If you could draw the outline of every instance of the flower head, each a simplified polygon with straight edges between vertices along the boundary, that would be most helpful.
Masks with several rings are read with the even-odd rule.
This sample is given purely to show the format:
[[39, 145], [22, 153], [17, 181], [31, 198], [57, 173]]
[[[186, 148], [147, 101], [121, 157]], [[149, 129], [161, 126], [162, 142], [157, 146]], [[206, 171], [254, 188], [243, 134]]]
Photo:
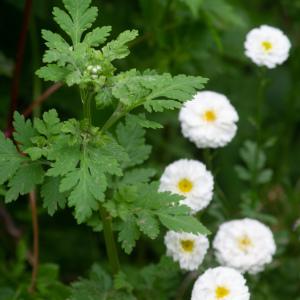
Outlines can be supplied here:
[[213, 246], [216, 251], [216, 255], [219, 262], [223, 265], [231, 267], [243, 272], [248, 272], [254, 274], [263, 270], [265, 265], [271, 262], [274, 254], [276, 250], [276, 246], [274, 240], [273, 235], [270, 229], [259, 221], [251, 219], [243, 219], [241, 220], [236, 220], [227, 222], [221, 225], [213, 242]]
[[249, 291], [244, 278], [239, 272], [233, 269], [225, 267], [216, 267], [218, 268], [209, 269], [202, 275], [198, 278], [193, 287], [191, 300], [249, 300], [250, 296]]
[[182, 232], [168, 231], [165, 236], [165, 244], [167, 248], [167, 255], [171, 256], [174, 261], [178, 261], [181, 269], [188, 270], [196, 270], [202, 262], [205, 256], [209, 246], [209, 242], [206, 236], [199, 234], [195, 234]]
[[194, 96], [192, 100], [186, 102], [183, 106], [180, 112], [179, 118], [183, 135], [196, 145], [199, 148], [212, 148], [223, 147], [232, 140], [236, 133], [237, 128], [236, 123], [238, 120], [238, 115], [236, 111], [229, 101], [226, 96], [212, 91], [205, 91], [203, 92], [199, 92]]
[[290, 42], [286, 35], [280, 30], [276, 28], [267, 25], [263, 25], [258, 28], [252, 29], [247, 35], [245, 43], [245, 54], [256, 64], [260, 66], [265, 66], [269, 68], [274, 68], [282, 63], [287, 60], [291, 46]]
[[181, 203], [190, 207], [193, 213], [195, 213], [205, 208], [209, 204], [212, 199], [213, 193], [213, 177], [210, 172], [206, 169], [205, 165], [200, 162], [195, 160], [181, 159], [167, 166], [160, 180], [160, 185], [159, 190], [162, 192], [168, 191], [172, 193], [181, 195], [186, 198]]

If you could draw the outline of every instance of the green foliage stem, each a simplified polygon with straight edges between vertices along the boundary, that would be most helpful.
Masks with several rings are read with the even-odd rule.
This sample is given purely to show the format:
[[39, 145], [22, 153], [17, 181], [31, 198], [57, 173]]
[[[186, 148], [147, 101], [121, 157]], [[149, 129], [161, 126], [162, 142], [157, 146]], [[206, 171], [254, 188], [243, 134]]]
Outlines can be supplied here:
[[105, 209], [101, 205], [100, 210], [100, 214], [102, 219], [103, 229], [106, 247], [107, 254], [112, 273], [115, 275], [119, 272], [120, 268], [120, 266], [116, 244], [112, 227], [112, 219], [111, 217]]

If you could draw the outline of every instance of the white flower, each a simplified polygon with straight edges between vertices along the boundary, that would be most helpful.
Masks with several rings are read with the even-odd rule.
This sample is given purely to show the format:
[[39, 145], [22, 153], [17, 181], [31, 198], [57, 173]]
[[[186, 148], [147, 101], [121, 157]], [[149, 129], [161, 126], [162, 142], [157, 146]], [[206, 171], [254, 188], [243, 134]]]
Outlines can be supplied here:
[[174, 261], [178, 261], [181, 269], [188, 270], [196, 270], [202, 262], [206, 254], [209, 247], [209, 242], [207, 237], [201, 234], [195, 234], [182, 232], [168, 231], [165, 236], [165, 244], [167, 248], [167, 255], [172, 257]]
[[181, 159], [167, 166], [160, 180], [160, 184], [159, 191], [164, 192], [166, 191], [184, 196], [185, 198], [181, 203], [190, 207], [193, 214], [207, 207], [212, 199], [213, 195], [213, 177], [209, 171], [206, 168], [204, 164], [200, 162], [195, 160]]
[[242, 275], [237, 271], [233, 269], [225, 267], [216, 267], [218, 268], [209, 269], [202, 275], [198, 278], [194, 285], [192, 292], [191, 300], [249, 300], [250, 296], [246, 281]]
[[213, 242], [213, 246], [216, 251], [216, 256], [220, 264], [234, 268], [242, 272], [247, 272], [254, 274], [263, 270], [265, 265], [271, 262], [276, 250], [276, 246], [274, 240], [272, 232], [267, 226], [256, 220], [246, 218], [246, 219], [230, 221], [221, 225]]
[[199, 92], [194, 96], [192, 100], [186, 102], [180, 111], [179, 118], [183, 135], [195, 144], [199, 148], [215, 148], [224, 146], [232, 140], [236, 133], [237, 129], [236, 123], [238, 120], [238, 114], [225, 95], [210, 91], [206, 91], [202, 92]]
[[280, 30], [276, 28], [267, 25], [263, 25], [258, 28], [252, 29], [247, 35], [245, 43], [245, 54], [256, 64], [260, 66], [265, 66], [269, 68], [274, 68], [282, 63], [287, 60], [291, 46], [290, 42], [286, 35]]

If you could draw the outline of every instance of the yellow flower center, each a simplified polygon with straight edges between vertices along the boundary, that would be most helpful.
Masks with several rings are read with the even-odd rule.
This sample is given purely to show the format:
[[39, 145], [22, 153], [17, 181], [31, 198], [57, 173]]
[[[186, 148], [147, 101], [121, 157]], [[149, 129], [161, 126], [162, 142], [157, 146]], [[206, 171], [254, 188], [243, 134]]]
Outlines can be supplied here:
[[273, 46], [269, 41], [264, 41], [261, 43], [263, 48], [265, 52], [267, 52], [271, 50]]
[[250, 247], [253, 245], [251, 240], [248, 235], [244, 234], [246, 235], [244, 235], [238, 239], [238, 244], [239, 248], [243, 251], [247, 251], [249, 248]]
[[212, 110], [206, 110], [208, 111], [204, 112], [203, 117], [204, 120], [208, 122], [214, 122], [216, 119], [216, 113]]
[[189, 252], [189, 253], [193, 251], [194, 247], [194, 241], [192, 240], [181, 240], [180, 243], [182, 248], [185, 252]]
[[185, 178], [181, 179], [178, 183], [178, 186], [179, 190], [183, 193], [187, 193], [191, 191], [193, 187], [193, 185], [191, 181]]
[[222, 299], [230, 294], [230, 290], [224, 286], [218, 286], [215, 291], [216, 300], [217, 299]]

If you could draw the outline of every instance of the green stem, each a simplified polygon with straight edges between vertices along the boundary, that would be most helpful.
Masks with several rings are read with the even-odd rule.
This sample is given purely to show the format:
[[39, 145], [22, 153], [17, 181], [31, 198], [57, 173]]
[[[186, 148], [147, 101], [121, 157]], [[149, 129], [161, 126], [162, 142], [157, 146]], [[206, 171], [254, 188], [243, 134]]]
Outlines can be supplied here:
[[106, 131], [112, 126], [122, 117], [126, 114], [126, 110], [125, 112], [123, 105], [120, 103], [119, 103], [116, 109], [112, 115], [110, 117], [105, 123], [101, 129], [101, 132], [105, 132]]
[[257, 142], [261, 143], [261, 133], [262, 121], [263, 111], [263, 107], [265, 96], [265, 91], [268, 81], [265, 75], [265, 70], [263, 70], [260, 76], [260, 81], [258, 91], [256, 107], [256, 115], [257, 135]]
[[100, 207], [100, 214], [102, 219], [104, 235], [106, 248], [107, 253], [111, 270], [113, 274], [117, 274], [118, 273], [120, 269], [120, 265], [118, 256], [117, 247], [115, 242], [114, 235], [112, 227], [112, 221], [111, 217], [103, 207]]
[[204, 150], [203, 148], [203, 158], [206, 165], [209, 170], [212, 170], [213, 168], [213, 156], [210, 149], [209, 148], [205, 148]]
[[88, 91], [84, 89], [80, 89], [80, 93], [81, 99], [83, 106], [83, 116], [87, 123], [88, 127], [91, 127], [92, 123], [91, 105], [91, 102], [92, 94], [88, 92]]
[[[104, 236], [106, 249], [107, 254], [112, 273], [117, 274], [120, 269], [120, 265], [118, 255], [117, 248], [112, 227], [112, 218], [106, 210], [106, 209], [100, 206], [100, 214], [102, 219]], [[87, 123], [88, 127], [91, 127], [92, 123], [91, 105], [91, 101], [93, 94], [85, 89], [80, 89], [80, 94], [83, 105], [83, 112], [84, 118]], [[121, 108], [119, 105], [117, 109], [113, 114], [110, 119], [106, 122], [102, 130], [106, 130], [116, 122], [123, 114], [121, 114]]]

